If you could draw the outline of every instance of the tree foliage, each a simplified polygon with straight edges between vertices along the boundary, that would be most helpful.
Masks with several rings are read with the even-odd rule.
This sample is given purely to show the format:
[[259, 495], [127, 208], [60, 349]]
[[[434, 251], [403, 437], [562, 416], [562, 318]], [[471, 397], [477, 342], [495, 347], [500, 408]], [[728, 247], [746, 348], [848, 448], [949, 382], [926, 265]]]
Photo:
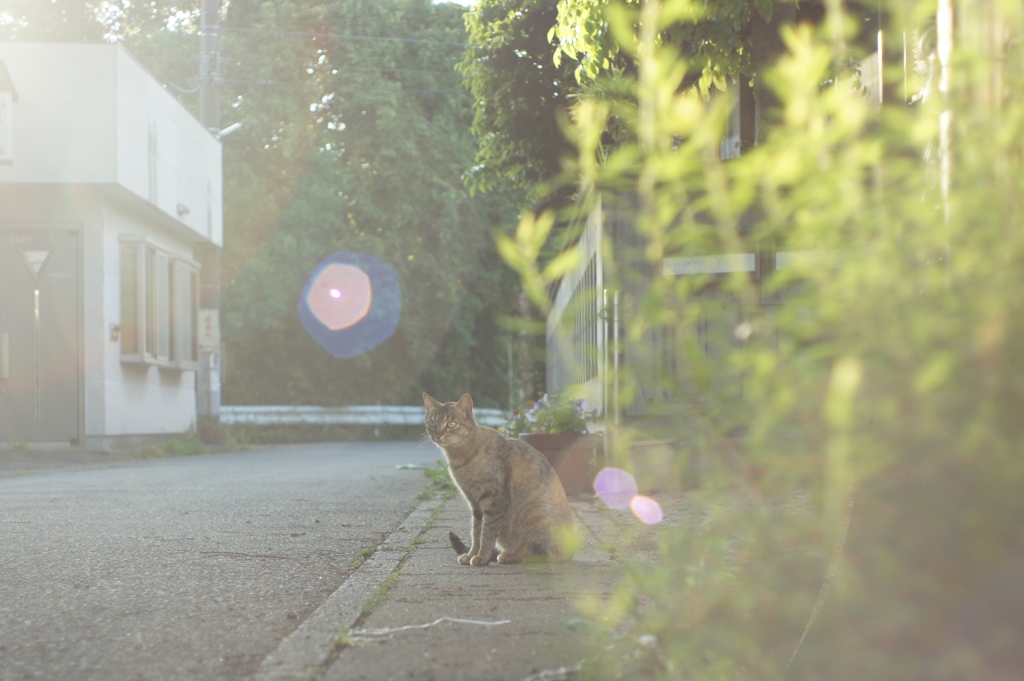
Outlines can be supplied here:
[[[726, 90], [726, 80], [743, 76], [752, 77], [758, 64], [756, 57], [759, 37], [769, 31], [777, 4], [790, 4], [785, 0], [733, 0], [724, 2], [694, 4], [689, 2], [666, 3], [658, 29], [658, 43], [677, 47], [690, 64], [691, 82], [697, 82], [705, 96], [714, 85], [721, 90]], [[642, 0], [560, 0], [558, 4], [558, 20], [551, 30], [551, 36], [558, 42], [557, 63], [565, 57], [575, 62], [575, 77], [581, 83], [595, 80], [599, 75], [613, 70], [621, 54], [636, 58], [640, 43], [635, 38]]]
[[71, 42], [94, 41], [100, 40], [104, 34], [104, 27], [97, 19], [100, 2], [85, 1], [77, 2], [64, 1], [46, 2], [39, 2], [35, 0], [8, 0], [0, 12], [0, 39], [8, 40], [62, 41]]
[[473, 115], [472, 132], [477, 142], [476, 164], [468, 177], [470, 187], [480, 192], [499, 191], [530, 195], [535, 199], [537, 186], [554, 178], [561, 169], [561, 159], [572, 149], [559, 125], [559, 116], [564, 117], [574, 85], [569, 65], [555, 66], [555, 46], [546, 37], [558, 18], [553, 0], [481, 0], [465, 12], [470, 44], [458, 67], [472, 96]]
[[[496, 262], [489, 233], [500, 225], [499, 205], [469, 198], [462, 179], [472, 157], [468, 104], [453, 68], [466, 41], [459, 8], [416, 0], [386, 2], [278, 3], [233, 3], [225, 33], [225, 82], [238, 84], [238, 95], [227, 111], [246, 120], [226, 172], [232, 197], [225, 210], [233, 226], [225, 256], [225, 326], [235, 366], [262, 368], [229, 375], [228, 396], [245, 401], [389, 402], [409, 400], [426, 388], [445, 395], [471, 391], [484, 403], [498, 404], [505, 395], [505, 340], [497, 319], [510, 309], [491, 301], [510, 301], [514, 280]], [[400, 275], [404, 302], [396, 335], [368, 354], [340, 362], [332, 359], [301, 332], [295, 308], [298, 292], [319, 261], [334, 250], [361, 250], [393, 263]], [[268, 167], [277, 169], [273, 184], [249, 180]]]
[[[591, 611], [608, 626], [601, 659], [583, 670], [593, 678], [724, 679], [924, 679], [1013, 678], [1024, 666], [1021, 654], [1024, 550], [1019, 529], [1024, 518], [1024, 430], [1018, 414], [1024, 395], [1018, 363], [1024, 349], [1024, 233], [1018, 228], [1024, 177], [1016, 169], [1024, 155], [1023, 11], [1018, 3], [993, 3], [986, 14], [974, 14], [968, 2], [954, 2], [956, 20], [917, 0], [888, 3], [882, 28], [888, 49], [917, 60], [929, 86], [919, 89], [900, 63], [883, 74], [893, 91], [907, 93], [876, 108], [863, 95], [859, 70], [850, 68], [847, 47], [860, 23], [833, 3], [820, 26], [784, 28], [785, 53], [763, 76], [779, 102], [779, 119], [757, 147], [726, 163], [716, 153], [728, 102], [707, 103], [681, 87], [689, 60], [659, 38], [659, 30], [692, 21], [681, 2], [645, 2], [635, 32], [618, 47], [636, 46], [635, 110], [621, 111], [616, 101], [583, 100], [574, 121], [583, 183], [609, 199], [626, 191], [636, 198], [639, 253], [655, 273], [664, 256], [770, 251], [788, 256], [787, 264], [755, 280], [748, 275], [652, 277], [624, 321], [632, 358], [619, 377], [629, 401], [661, 350], [650, 338], [673, 338], [684, 347], [695, 342], [704, 294], [713, 287], [742, 313], [716, 361], [739, 387], [713, 408], [716, 395], [698, 394], [658, 432], [683, 444], [678, 476], [700, 471], [701, 488], [687, 498], [703, 512], [661, 532], [656, 563], [630, 563], [622, 588]], [[525, 246], [506, 254], [541, 287], [553, 278], [529, 259], [529, 239], [542, 219], [527, 215], [517, 236]], [[631, 140], [600, 158], [596, 141], [612, 120], [631, 127]], [[658, 387], [693, 395], [685, 368], [657, 375]], [[758, 218], [752, 227], [742, 219], [753, 209]], [[625, 428], [618, 442], [638, 436]]]

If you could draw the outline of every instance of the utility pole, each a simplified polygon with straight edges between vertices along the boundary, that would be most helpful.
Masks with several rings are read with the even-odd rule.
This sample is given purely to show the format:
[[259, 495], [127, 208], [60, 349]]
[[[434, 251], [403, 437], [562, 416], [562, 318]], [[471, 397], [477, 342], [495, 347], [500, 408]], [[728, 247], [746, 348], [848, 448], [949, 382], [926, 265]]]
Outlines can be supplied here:
[[[197, 376], [197, 408], [200, 436], [206, 439], [219, 439], [221, 392], [221, 345], [219, 329], [220, 283], [220, 247], [214, 244], [204, 244], [196, 248], [196, 257], [200, 264], [199, 296], [200, 364]], [[200, 122], [213, 133], [220, 130], [219, 75], [220, 0], [201, 0], [200, 34]]]
[[208, 129], [219, 130], [220, 121], [219, 98], [219, 70], [218, 66], [220, 29], [219, 0], [201, 0], [200, 37], [200, 120]]

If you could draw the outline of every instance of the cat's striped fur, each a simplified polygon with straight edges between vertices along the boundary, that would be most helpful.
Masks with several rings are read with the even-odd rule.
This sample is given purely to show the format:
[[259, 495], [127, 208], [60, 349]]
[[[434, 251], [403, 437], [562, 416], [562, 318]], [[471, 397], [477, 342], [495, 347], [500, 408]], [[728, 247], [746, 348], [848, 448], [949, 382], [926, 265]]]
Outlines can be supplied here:
[[444, 452], [453, 479], [469, 505], [472, 513], [471, 544], [468, 550], [456, 534], [450, 533], [451, 543], [459, 554], [458, 563], [476, 566], [485, 565], [495, 558], [500, 564], [535, 557], [562, 560], [571, 558], [559, 539], [572, 527], [572, 515], [564, 490], [554, 470], [543, 455], [522, 441], [506, 438], [493, 429], [476, 424], [471, 395], [465, 394], [456, 402], [440, 403], [424, 392], [427, 434]]

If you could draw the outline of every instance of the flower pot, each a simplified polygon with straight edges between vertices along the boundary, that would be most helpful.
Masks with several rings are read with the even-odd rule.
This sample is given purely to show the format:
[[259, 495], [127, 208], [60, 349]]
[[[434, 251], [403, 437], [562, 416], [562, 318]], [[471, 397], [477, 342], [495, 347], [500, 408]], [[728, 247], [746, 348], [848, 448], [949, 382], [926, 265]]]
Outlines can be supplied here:
[[535, 448], [544, 455], [555, 470], [568, 497], [592, 490], [593, 474], [593, 466], [598, 450], [602, 448], [602, 435], [567, 433], [568, 434], [524, 433], [519, 435], [519, 439]]

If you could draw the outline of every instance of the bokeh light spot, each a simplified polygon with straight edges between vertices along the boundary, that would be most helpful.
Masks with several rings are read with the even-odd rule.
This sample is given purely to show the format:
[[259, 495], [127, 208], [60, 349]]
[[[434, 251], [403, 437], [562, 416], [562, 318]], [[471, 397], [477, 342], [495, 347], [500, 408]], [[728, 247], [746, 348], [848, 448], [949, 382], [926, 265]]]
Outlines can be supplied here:
[[297, 306], [300, 321], [311, 337], [335, 358], [352, 357], [371, 350], [393, 335], [397, 327], [401, 311], [401, 293], [398, 275], [394, 268], [379, 258], [364, 253], [337, 251], [323, 260], [308, 279]]
[[594, 481], [594, 489], [599, 498], [608, 506], [613, 509], [622, 509], [629, 508], [638, 519], [646, 524], [656, 524], [662, 521], [663, 517], [662, 509], [656, 500], [647, 496], [638, 494], [638, 487], [634, 477], [626, 471], [612, 467], [606, 467], [599, 472]]
[[642, 522], [646, 524], [656, 524], [662, 521], [663, 517], [663, 513], [661, 508], [657, 501], [649, 497], [642, 495], [636, 495], [630, 501], [629, 506], [634, 515]]
[[594, 489], [599, 498], [611, 508], [616, 509], [623, 509], [629, 507], [631, 500], [638, 492], [636, 481], [630, 473], [617, 468], [607, 467], [600, 471], [594, 481]]
[[[354, 266], [334, 263], [323, 268], [316, 274], [309, 287], [306, 297], [307, 305], [315, 317], [328, 329], [335, 331], [351, 327], [365, 317], [369, 310], [372, 302], [372, 291], [370, 279], [364, 272]], [[342, 301], [342, 290], [347, 293]]]

